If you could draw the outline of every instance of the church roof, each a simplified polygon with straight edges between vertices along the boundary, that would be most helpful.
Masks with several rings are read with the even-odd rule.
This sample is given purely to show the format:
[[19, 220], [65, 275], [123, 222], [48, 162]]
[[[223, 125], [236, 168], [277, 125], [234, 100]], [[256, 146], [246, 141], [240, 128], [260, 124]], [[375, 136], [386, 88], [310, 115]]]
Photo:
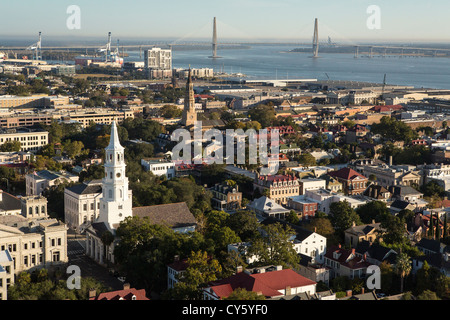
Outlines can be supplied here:
[[159, 205], [140, 207], [133, 207], [133, 216], [144, 217], [148, 217], [152, 223], [165, 225], [171, 228], [179, 228], [198, 224], [194, 216], [193, 216], [185, 202], [178, 203], [166, 204]]

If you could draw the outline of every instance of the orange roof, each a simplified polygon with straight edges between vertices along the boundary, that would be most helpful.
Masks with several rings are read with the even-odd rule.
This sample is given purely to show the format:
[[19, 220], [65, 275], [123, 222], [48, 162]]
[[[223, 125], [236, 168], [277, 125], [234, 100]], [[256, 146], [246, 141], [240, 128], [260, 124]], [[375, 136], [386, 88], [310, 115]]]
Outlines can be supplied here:
[[132, 288], [131, 289], [127, 289], [109, 292], [99, 294], [98, 296], [90, 298], [90, 300], [133, 300], [133, 295], [135, 298], [135, 300], [151, 300], [146, 297], [145, 293], [145, 289], [141, 289], [139, 290]]
[[274, 297], [283, 295], [280, 291], [284, 290], [288, 287], [294, 288], [312, 285], [317, 283], [303, 276], [290, 269], [285, 269], [283, 270], [273, 271], [256, 274], [249, 274], [245, 272], [241, 272], [228, 278], [217, 281], [211, 283], [211, 290], [220, 298], [227, 298], [236, 288], [245, 288], [247, 291], [260, 292], [267, 297]]
[[358, 177], [362, 178], [367, 179], [367, 178], [354, 170], [350, 168], [346, 167], [347, 168], [343, 168], [337, 171], [330, 172], [327, 174], [333, 177], [339, 178], [347, 180], [352, 180]]

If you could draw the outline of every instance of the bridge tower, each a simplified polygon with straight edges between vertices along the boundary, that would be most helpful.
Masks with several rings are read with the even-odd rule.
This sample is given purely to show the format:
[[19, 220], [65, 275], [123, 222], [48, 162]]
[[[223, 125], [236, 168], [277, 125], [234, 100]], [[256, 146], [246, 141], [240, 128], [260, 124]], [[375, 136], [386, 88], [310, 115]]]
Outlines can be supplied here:
[[313, 56], [314, 58], [318, 58], [319, 47], [318, 30], [318, 20], [316, 17], [315, 22], [314, 32], [313, 43]]
[[212, 55], [210, 58], [216, 59], [221, 57], [217, 56], [217, 46], [218, 48], [217, 39], [217, 30], [216, 17], [214, 17], [213, 22], [213, 30], [212, 47]]
[[36, 60], [42, 60], [42, 51], [41, 40], [42, 36], [41, 38], [42, 33], [40, 32], [39, 31], [38, 44], [37, 42], [36, 56]]

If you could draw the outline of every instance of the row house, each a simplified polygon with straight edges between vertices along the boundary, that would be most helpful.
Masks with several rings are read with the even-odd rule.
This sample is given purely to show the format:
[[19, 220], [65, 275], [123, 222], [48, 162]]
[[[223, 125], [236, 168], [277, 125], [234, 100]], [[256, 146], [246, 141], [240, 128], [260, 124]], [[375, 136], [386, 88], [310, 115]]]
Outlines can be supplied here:
[[258, 190], [262, 194], [268, 191], [268, 197], [274, 201], [279, 204], [286, 204], [289, 197], [299, 195], [300, 190], [298, 178], [294, 176], [288, 175], [272, 175], [263, 176], [257, 175], [253, 183], [254, 190]]
[[368, 178], [359, 173], [352, 169], [347, 167], [336, 171], [329, 172], [328, 175], [336, 179], [342, 183], [344, 193], [348, 195], [357, 195], [363, 193], [366, 189], [368, 185]]

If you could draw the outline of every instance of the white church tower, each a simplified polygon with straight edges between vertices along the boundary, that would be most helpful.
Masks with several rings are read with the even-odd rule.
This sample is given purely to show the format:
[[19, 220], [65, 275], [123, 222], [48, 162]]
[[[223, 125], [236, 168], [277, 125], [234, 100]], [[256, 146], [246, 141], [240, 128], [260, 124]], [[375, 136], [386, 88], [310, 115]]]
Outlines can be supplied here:
[[120, 144], [116, 122], [112, 122], [111, 133], [109, 145], [105, 149], [106, 154], [104, 167], [105, 169], [105, 176], [102, 181], [102, 197], [100, 200], [100, 206], [98, 220], [95, 222], [104, 222], [112, 232], [116, 229], [121, 221], [128, 217], [132, 216], [132, 191], [128, 189], [128, 179], [125, 174], [126, 167], [124, 155], [124, 148]]

